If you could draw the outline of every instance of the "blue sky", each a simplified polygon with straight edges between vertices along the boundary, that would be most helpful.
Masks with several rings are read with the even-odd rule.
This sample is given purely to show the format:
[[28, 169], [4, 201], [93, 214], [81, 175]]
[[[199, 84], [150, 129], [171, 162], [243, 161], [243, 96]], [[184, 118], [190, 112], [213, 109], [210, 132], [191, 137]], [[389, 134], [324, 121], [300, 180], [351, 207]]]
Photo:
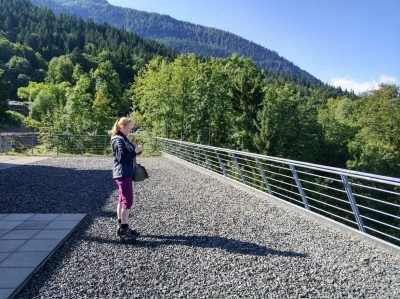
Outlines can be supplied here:
[[167, 14], [177, 19], [226, 30], [273, 50], [323, 81], [359, 92], [372, 88], [383, 82], [400, 84], [400, 0], [251, 0], [243, 1], [221, 0], [204, 0], [200, 1], [180, 0], [108, 0], [112, 4], [152, 12]]

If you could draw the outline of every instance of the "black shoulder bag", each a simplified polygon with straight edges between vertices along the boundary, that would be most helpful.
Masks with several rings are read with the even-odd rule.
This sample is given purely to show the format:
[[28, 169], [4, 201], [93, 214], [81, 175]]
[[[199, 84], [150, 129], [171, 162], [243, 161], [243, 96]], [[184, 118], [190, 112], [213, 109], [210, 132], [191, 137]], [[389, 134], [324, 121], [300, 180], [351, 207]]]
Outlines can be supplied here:
[[134, 163], [133, 176], [132, 178], [134, 182], [139, 182], [143, 181], [149, 177], [148, 173], [144, 166], [143, 166], [140, 164], [136, 163], [136, 158], [134, 158]]

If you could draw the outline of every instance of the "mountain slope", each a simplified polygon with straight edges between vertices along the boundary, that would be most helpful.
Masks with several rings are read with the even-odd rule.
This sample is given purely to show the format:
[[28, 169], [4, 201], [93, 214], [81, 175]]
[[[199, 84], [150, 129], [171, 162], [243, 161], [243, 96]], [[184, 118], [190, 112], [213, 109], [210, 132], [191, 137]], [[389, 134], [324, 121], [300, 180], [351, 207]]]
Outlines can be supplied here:
[[169, 16], [153, 13], [149, 13], [128, 8], [119, 7], [111, 5], [105, 0], [31, 0], [34, 4], [52, 9], [57, 14], [62, 13], [66, 13], [81, 17], [85, 19], [91, 18], [96, 22], [101, 23], [106, 22], [111, 25], [131, 31], [136, 33], [143, 37], [157, 40], [180, 52], [191, 52], [210, 56], [223, 57], [229, 56], [235, 52], [253, 59], [256, 64], [264, 69], [269, 73], [276, 73], [290, 80], [302, 83], [315, 85], [320, 85], [321, 81], [279, 55], [274, 51], [272, 51], [236, 35], [225, 31], [181, 21], [174, 19]]
[[51, 10], [37, 7], [26, 0], [0, 0], [0, 72], [4, 72], [4, 79], [9, 85], [7, 97], [13, 100], [17, 100], [17, 89], [22, 86], [26, 86], [29, 81], [43, 81], [48, 64], [52, 58], [67, 54], [74, 64], [79, 64], [85, 72], [95, 69], [100, 62], [110, 60], [117, 72], [124, 88], [128, 87], [137, 71], [142, 66], [149, 60], [158, 55], [171, 58], [177, 54], [175, 51], [156, 41], [144, 39], [135, 34], [106, 25], [95, 24], [92, 20], [86, 22], [79, 18], [68, 15], [56, 17]]

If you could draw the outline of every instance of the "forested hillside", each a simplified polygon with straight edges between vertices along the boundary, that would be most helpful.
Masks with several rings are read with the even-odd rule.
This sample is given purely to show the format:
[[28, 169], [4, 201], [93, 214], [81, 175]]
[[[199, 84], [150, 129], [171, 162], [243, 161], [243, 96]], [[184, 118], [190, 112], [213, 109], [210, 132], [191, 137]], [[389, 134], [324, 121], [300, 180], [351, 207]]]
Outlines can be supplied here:
[[106, 134], [117, 117], [129, 114], [134, 118], [136, 125], [153, 128], [150, 134], [161, 136], [329, 165], [400, 177], [400, 111], [399, 86], [383, 85], [378, 89], [358, 96], [324, 85], [304, 84], [275, 73], [266, 72], [250, 59], [236, 54], [223, 58], [207, 58], [193, 54], [179, 54], [154, 41], [146, 41], [136, 35], [108, 26], [64, 15], [57, 17], [49, 10], [36, 7], [24, 0], [0, 0], [0, 117], [3, 124], [8, 115], [6, 101], [8, 97], [21, 99], [29, 104], [29, 116], [22, 121], [39, 132], [85, 134]]
[[249, 59], [235, 56], [228, 58], [202, 61], [192, 54], [191, 56], [179, 56], [173, 63], [161, 58], [156, 58], [140, 71], [132, 87], [134, 115], [144, 125], [153, 125], [157, 135], [200, 143], [220, 146], [281, 157], [396, 176], [400, 175], [400, 111], [399, 86], [383, 85], [379, 89], [357, 96], [350, 94], [337, 95], [327, 93], [325, 88], [310, 88], [280, 79], [270, 80]]
[[85, 19], [91, 18], [96, 22], [101, 23], [106, 22], [111, 25], [131, 31], [136, 33], [143, 37], [160, 41], [169, 47], [173, 48], [182, 53], [195, 53], [199, 55], [206, 55], [212, 57], [228, 57], [234, 53], [238, 53], [252, 59], [258, 66], [262, 68], [268, 73], [276, 73], [284, 77], [289, 80], [305, 84], [323, 84], [319, 80], [283, 57], [276, 52], [254, 43], [232, 33], [217, 29], [194, 24], [177, 20], [165, 15], [140, 11], [128, 8], [119, 7], [111, 5], [105, 0], [31, 0], [35, 4], [53, 9], [57, 13], [67, 13], [81, 17]]
[[[123, 87], [127, 88], [137, 70], [147, 61], [156, 55], [162, 55], [170, 58], [177, 54], [158, 42], [141, 39], [138, 35], [105, 25], [99, 25], [91, 21], [86, 22], [73, 16], [63, 15], [57, 18], [51, 10], [36, 7], [27, 1], [17, 0], [0, 0], [0, 67], [4, 73], [2, 78], [10, 83], [8, 97], [15, 100], [17, 87], [24, 86], [30, 81], [44, 81], [48, 61], [61, 55], [67, 55], [73, 64], [79, 64], [85, 72], [97, 67], [100, 63], [108, 60], [112, 62], [113, 68], [117, 71]], [[71, 73], [58, 75], [63, 75], [71, 77]]]

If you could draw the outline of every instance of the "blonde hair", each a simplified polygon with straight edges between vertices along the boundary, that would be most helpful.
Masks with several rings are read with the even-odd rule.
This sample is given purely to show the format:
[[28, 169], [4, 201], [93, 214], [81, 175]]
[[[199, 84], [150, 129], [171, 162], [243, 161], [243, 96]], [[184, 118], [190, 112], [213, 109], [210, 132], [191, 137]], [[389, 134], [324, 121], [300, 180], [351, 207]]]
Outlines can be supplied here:
[[128, 117], [121, 117], [115, 122], [110, 132], [111, 136], [112, 137], [116, 135], [120, 128], [120, 126], [125, 126], [131, 122], [132, 122], [132, 119]]

